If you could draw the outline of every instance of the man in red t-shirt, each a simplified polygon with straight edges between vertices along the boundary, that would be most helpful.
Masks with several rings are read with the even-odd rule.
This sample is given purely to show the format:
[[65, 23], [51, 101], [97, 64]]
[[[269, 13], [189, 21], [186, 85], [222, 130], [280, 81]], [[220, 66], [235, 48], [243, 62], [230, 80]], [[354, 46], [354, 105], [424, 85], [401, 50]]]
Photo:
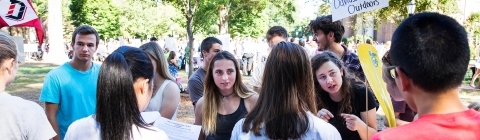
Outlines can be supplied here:
[[459, 91], [458, 86], [460, 86], [468, 68], [470, 53], [466, 31], [457, 21], [447, 16], [436, 13], [420, 13], [408, 18], [399, 25], [393, 35], [390, 53], [392, 61], [396, 66], [392, 68], [394, 70], [387, 70], [394, 79], [402, 95], [407, 103], [414, 111], [418, 112], [419, 118], [409, 124], [385, 130], [374, 135], [372, 139], [400, 140], [405, 139], [447, 139], [451, 140], [464, 139], [480, 139], [480, 113], [469, 109], [462, 104], [458, 95]]

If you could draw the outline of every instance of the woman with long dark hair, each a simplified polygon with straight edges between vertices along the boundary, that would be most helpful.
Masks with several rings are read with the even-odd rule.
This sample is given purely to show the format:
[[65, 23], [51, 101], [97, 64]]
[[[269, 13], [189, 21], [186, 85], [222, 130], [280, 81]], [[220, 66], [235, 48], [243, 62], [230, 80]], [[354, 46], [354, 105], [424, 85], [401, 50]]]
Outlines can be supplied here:
[[231, 139], [232, 130], [236, 122], [245, 116], [249, 112], [250, 112], [257, 102], [258, 95], [254, 92], [250, 91], [242, 82], [242, 78], [240, 72], [240, 68], [234, 56], [230, 52], [224, 51], [216, 54], [212, 59], [208, 68], [204, 85], [204, 96], [198, 100], [195, 111], [195, 125], [202, 125], [202, 131], [199, 139]]
[[334, 140], [341, 139], [340, 135], [336, 129], [331, 125], [315, 116], [316, 112], [315, 95], [313, 88], [312, 72], [310, 68], [310, 61], [308, 55], [299, 45], [288, 42], [280, 42], [273, 49], [266, 61], [265, 72], [263, 76], [262, 86], [257, 105], [248, 114], [245, 119], [238, 121], [232, 133], [232, 139], [312, 139], [319, 140], [323, 139]]
[[[333, 125], [340, 133], [343, 139], [349, 140], [370, 139], [376, 132], [376, 109], [377, 105], [371, 91], [367, 90], [363, 83], [358, 80], [352, 75], [350, 75], [343, 62], [333, 53], [329, 51], [327, 51], [317, 55], [312, 58], [312, 70], [315, 75], [313, 76], [315, 91], [317, 95], [317, 106], [320, 110], [317, 115], [317, 116]], [[365, 101], [368, 96], [368, 102]]]
[[97, 102], [95, 114], [76, 121], [69, 127], [65, 139], [86, 139], [93, 140], [97, 139], [108, 140], [143, 139], [169, 139], [163, 131], [146, 124], [140, 114], [146, 108], [152, 96], [152, 92], [154, 73], [154, 69], [152, 63], [146, 54], [140, 49], [132, 47], [122, 46], [116, 50], [105, 59], [100, 69], [97, 86]]
[[172, 75], [175, 79], [178, 75], [178, 71], [180, 67], [179, 66], [177, 63], [176, 55], [175, 51], [170, 51], [170, 53], [167, 60], [168, 60], [168, 65], [171, 76]]

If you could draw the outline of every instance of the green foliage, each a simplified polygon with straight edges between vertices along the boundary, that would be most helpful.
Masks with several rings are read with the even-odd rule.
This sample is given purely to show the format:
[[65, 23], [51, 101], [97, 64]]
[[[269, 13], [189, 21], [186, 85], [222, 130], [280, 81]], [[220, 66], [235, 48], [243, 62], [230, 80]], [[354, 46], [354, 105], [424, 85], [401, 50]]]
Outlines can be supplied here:
[[300, 38], [303, 37], [313, 36], [313, 32], [310, 31], [309, 25], [310, 23], [310, 19], [308, 18], [305, 18], [296, 20], [298, 22], [296, 22], [294, 27], [293, 30], [290, 30], [289, 35], [292, 37]]
[[[356, 39], [360, 41], [361, 43], [365, 42], [363, 41], [369, 39], [373, 41], [372, 37], [368, 36], [367, 37], [366, 35], [364, 40], [363, 36], [364, 37], [363, 35], [356, 35]], [[352, 36], [348, 38], [347, 43], [350, 42], [354, 42], [355, 43], [358, 41], [355, 41], [355, 36]]]
[[323, 2], [318, 9], [318, 14], [321, 15], [327, 15], [331, 14], [331, 7], [329, 3], [327, 3]]
[[[404, 17], [408, 17], [407, 5], [410, 3], [410, 0], [390, 0], [389, 2], [389, 6], [381, 9], [376, 12], [378, 19], [382, 19], [393, 23], [399, 23], [403, 21]], [[459, 11], [456, 0], [416, 0], [415, 3], [415, 13], [426, 11], [438, 12], [446, 14], [451, 14], [458, 13]]]
[[71, 4], [69, 7], [71, 11], [71, 15], [70, 19], [73, 21], [72, 24], [77, 27], [81, 25], [89, 25], [95, 28], [99, 33], [101, 38], [103, 39], [116, 37], [120, 34], [119, 11], [117, 7], [113, 5], [110, 0], [71, 0]]
[[474, 35], [480, 35], [480, 27], [479, 29], [480, 23], [480, 12], [475, 12], [477, 13], [472, 13], [467, 20], [467, 23], [471, 30], [472, 28]]
[[218, 34], [218, 26], [217, 24], [219, 16], [218, 14], [217, 7], [214, 3], [207, 1], [199, 1], [199, 6], [198, 10], [193, 17], [194, 21], [193, 19], [192, 25], [195, 30], [193, 30], [193, 33], [197, 34], [196, 33], [208, 35], [213, 35]]
[[43, 21], [47, 20], [48, 14], [48, 0], [31, 0], [33, 7], [34, 7], [37, 14], [39, 18]]
[[72, 34], [75, 29], [75, 27], [72, 23], [73, 21], [71, 19], [71, 12], [69, 8], [69, 5], [71, 5], [71, 1], [69, 0], [62, 0], [62, 19], [63, 29], [64, 33], [63, 33], [65, 41], [71, 41], [70, 39], [72, 38]]
[[[245, 4], [243, 7], [240, 7], [242, 3], [241, 1], [236, 2], [231, 8], [229, 12], [232, 16], [229, 20], [229, 33], [233, 36], [245, 36], [258, 37], [263, 36], [268, 28], [266, 20], [268, 15], [264, 15], [263, 11], [266, 7], [266, 1], [258, 1], [258, 3]], [[239, 10], [231, 11], [234, 9], [238, 9]]]
[[114, 5], [119, 8], [120, 17], [119, 15], [120, 29], [120, 35], [126, 38], [137, 38], [146, 39], [148, 35], [155, 36], [162, 36], [171, 35], [172, 30], [169, 28], [173, 27], [174, 33], [178, 34], [181, 32], [185, 32], [184, 30], [180, 30], [180, 24], [174, 22], [181, 20], [182, 17], [177, 9], [171, 5], [165, 4], [156, 3], [155, 1], [147, 0], [115, 0]]
[[[267, 5], [267, 7], [264, 11], [267, 16], [268, 20], [268, 25], [269, 27], [276, 26], [281, 26], [286, 28], [293, 27], [293, 23], [295, 22], [295, 17], [296, 17], [295, 13], [296, 9], [295, 5], [291, 4], [286, 5], [284, 10], [282, 5], [286, 3], [287, 3], [287, 1], [282, 4], [281, 4], [274, 2], [269, 2]], [[292, 1], [291, 1], [288, 3], [292, 3]]]

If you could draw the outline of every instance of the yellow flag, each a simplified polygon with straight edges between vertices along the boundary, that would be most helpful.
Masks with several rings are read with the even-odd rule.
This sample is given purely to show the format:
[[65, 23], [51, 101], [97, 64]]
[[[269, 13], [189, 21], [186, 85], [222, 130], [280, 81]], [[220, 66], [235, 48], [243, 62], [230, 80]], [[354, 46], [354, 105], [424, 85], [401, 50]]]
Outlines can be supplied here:
[[386, 89], [386, 85], [382, 78], [382, 63], [374, 46], [367, 44], [360, 44], [357, 51], [362, 68], [365, 74], [367, 80], [370, 85], [372, 90], [384, 112], [386, 116], [388, 123], [390, 127], [396, 127], [395, 118], [393, 107], [389, 93]]

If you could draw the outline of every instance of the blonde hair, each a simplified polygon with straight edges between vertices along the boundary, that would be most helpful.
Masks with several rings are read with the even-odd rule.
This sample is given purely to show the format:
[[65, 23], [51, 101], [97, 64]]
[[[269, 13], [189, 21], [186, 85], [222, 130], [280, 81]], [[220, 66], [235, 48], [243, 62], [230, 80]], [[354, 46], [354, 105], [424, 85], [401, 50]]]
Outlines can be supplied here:
[[386, 50], [389, 50], [391, 45], [391, 41], [387, 41], [384, 46], [385, 51]]
[[[17, 50], [16, 45], [12, 38], [8, 35], [0, 32], [0, 65], [2, 65], [2, 67], [5, 60], [5, 59], [12, 58], [15, 60], [17, 60]], [[2, 68], [3, 70], [3, 67]]]
[[170, 80], [175, 81], [175, 78], [169, 73], [168, 64], [162, 49], [156, 42], [151, 42], [144, 44], [139, 47], [141, 49], [152, 58], [156, 61], [156, 66], [158, 74], [162, 77]]
[[220, 96], [218, 96], [219, 92], [218, 88], [215, 83], [213, 77], [213, 65], [215, 61], [222, 60], [229, 60], [233, 62], [235, 66], [236, 75], [236, 79], [233, 87], [234, 91], [233, 92], [241, 98], [245, 99], [257, 93], [251, 91], [243, 84], [241, 75], [240, 74], [240, 69], [237, 62], [235, 58], [232, 54], [227, 51], [223, 51], [216, 54], [212, 59], [209, 66], [204, 83], [204, 103], [202, 109], [202, 125], [205, 135], [215, 134], [216, 129], [216, 125], [218, 110], [217, 111], [218, 106], [221, 101]]

